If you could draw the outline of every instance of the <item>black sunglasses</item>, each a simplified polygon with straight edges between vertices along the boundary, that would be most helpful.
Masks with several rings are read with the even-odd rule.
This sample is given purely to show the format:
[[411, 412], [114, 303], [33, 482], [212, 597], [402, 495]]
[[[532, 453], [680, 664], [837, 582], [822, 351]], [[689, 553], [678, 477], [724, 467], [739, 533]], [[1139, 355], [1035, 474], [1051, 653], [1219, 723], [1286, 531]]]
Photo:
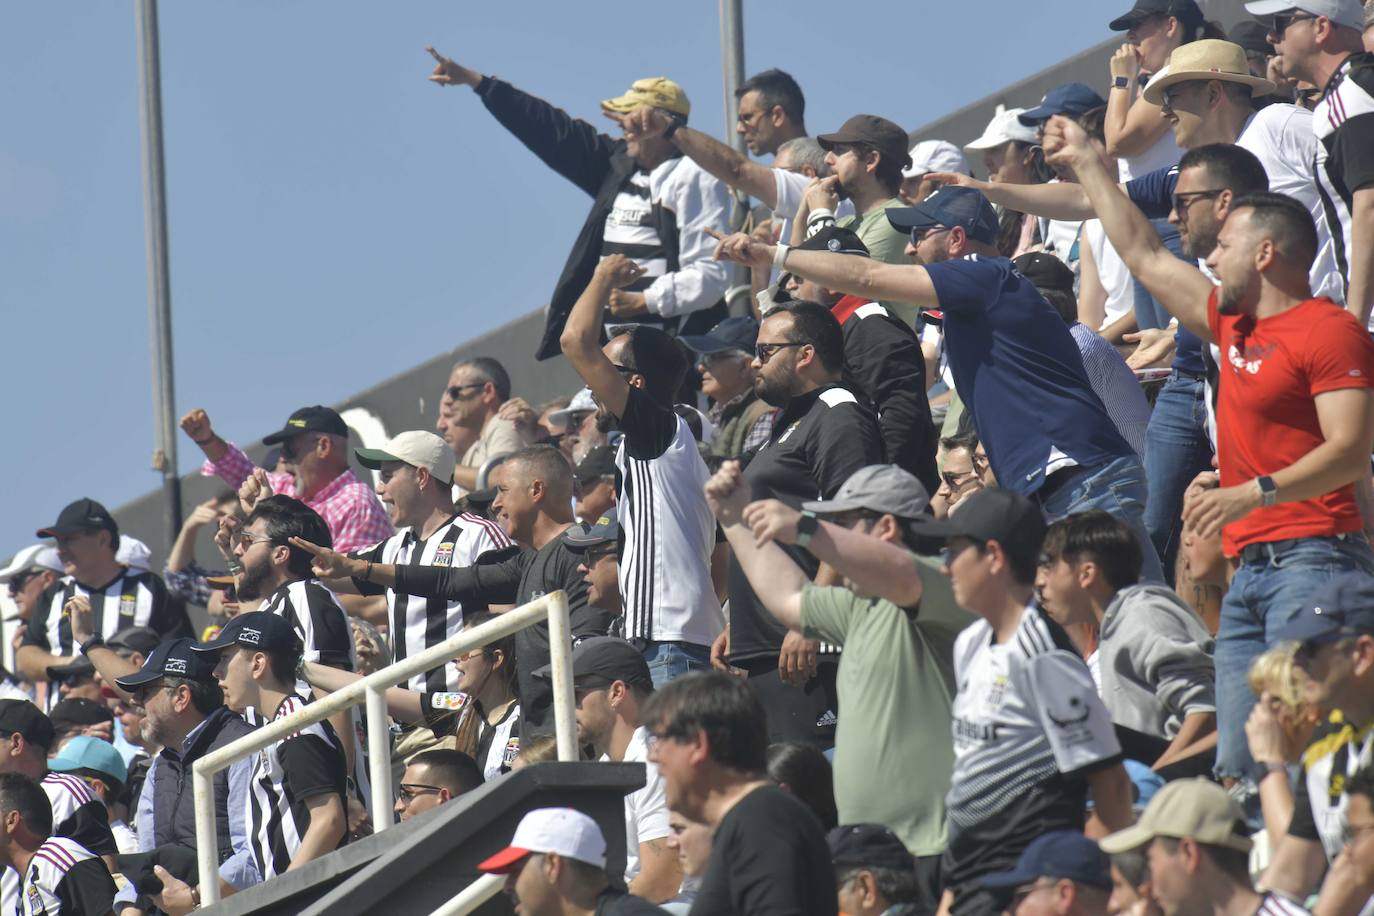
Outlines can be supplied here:
[[463, 391], [471, 389], [483, 389], [487, 383], [475, 383], [451, 386], [445, 390], [449, 400], [459, 400], [463, 399]]
[[775, 353], [782, 349], [799, 347], [809, 345], [805, 342], [783, 342], [781, 343], [756, 343], [754, 350], [755, 358], [761, 363], [767, 363]]
[[1294, 13], [1295, 14], [1278, 14], [1273, 17], [1273, 22], [1272, 33], [1276, 39], [1282, 40], [1287, 28], [1296, 22], [1312, 20], [1320, 18], [1314, 15]]

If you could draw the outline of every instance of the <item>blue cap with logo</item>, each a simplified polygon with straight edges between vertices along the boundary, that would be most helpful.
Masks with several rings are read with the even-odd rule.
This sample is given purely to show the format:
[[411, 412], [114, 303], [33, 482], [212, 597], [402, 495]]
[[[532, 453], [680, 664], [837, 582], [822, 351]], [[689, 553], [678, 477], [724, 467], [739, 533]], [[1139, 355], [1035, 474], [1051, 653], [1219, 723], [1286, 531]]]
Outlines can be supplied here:
[[213, 682], [213, 661], [193, 651], [196, 641], [189, 636], [160, 642], [148, 655], [140, 669], [132, 674], [115, 679], [118, 686], [126, 691], [132, 692], [138, 688], [158, 681], [165, 677], [173, 677], [196, 681]]
[[1374, 577], [1359, 573], [1345, 573], [1332, 579], [1283, 627], [1278, 636], [1281, 640], [1301, 642], [1322, 642], [1363, 634], [1374, 635]]
[[976, 189], [956, 186], [945, 186], [936, 190], [916, 206], [904, 208], [890, 208], [885, 211], [890, 224], [899, 231], [907, 233], [939, 227], [948, 228], [962, 227], [970, 239], [991, 245], [997, 239], [998, 217], [992, 205], [984, 195]]
[[1012, 869], [987, 875], [982, 880], [983, 887], [996, 891], [1007, 892], [1022, 885], [1031, 883], [1041, 878], [1060, 878], [1106, 890], [1112, 889], [1110, 861], [1095, 841], [1078, 831], [1060, 830], [1041, 835], [1026, 846]]
[[267, 611], [256, 611], [234, 617], [212, 639], [192, 645], [192, 651], [199, 653], [216, 653], [227, 647], [238, 645], [273, 654], [299, 654], [302, 650], [302, 644], [293, 627], [285, 618]]
[[697, 353], [707, 355], [724, 352], [737, 351], [752, 354], [757, 338], [759, 323], [749, 316], [732, 316], [724, 319], [716, 325], [705, 335], [686, 335], [679, 337], [680, 341]]
[[1055, 87], [1045, 94], [1038, 106], [1022, 112], [1017, 118], [1023, 125], [1032, 126], [1044, 121], [1055, 115], [1064, 115], [1070, 117], [1078, 117], [1091, 110], [1106, 104], [1100, 95], [1090, 87], [1082, 83], [1070, 83]]

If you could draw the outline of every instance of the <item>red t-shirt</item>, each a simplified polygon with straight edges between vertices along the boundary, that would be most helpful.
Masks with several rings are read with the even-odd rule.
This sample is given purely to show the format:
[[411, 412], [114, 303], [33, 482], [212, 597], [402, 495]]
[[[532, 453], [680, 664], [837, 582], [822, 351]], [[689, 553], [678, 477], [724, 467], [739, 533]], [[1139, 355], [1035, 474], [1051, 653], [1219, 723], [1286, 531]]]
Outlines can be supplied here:
[[[1217, 439], [1221, 486], [1233, 486], [1287, 468], [1324, 442], [1314, 398], [1327, 391], [1374, 387], [1374, 341], [1350, 312], [1325, 298], [1310, 299], [1278, 315], [1259, 320], [1247, 315], [1221, 315], [1216, 308], [1217, 291], [1213, 291], [1208, 303], [1209, 325], [1221, 353]], [[1322, 496], [1258, 509], [1223, 528], [1223, 552], [1233, 557], [1249, 544], [1304, 537], [1331, 536], [1361, 530], [1362, 524], [1350, 484]]]

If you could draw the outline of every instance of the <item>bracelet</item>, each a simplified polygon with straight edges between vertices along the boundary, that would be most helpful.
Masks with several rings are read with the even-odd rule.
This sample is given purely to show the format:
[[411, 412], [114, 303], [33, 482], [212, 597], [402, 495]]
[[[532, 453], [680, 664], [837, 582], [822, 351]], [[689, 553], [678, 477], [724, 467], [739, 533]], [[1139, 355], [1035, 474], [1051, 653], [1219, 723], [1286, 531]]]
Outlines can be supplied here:
[[775, 248], [775, 253], [772, 260], [773, 268], [782, 273], [785, 269], [784, 265], [791, 246], [783, 243], [778, 243]]
[[80, 652], [84, 655], [88, 654], [91, 649], [105, 646], [105, 641], [102, 635], [96, 634], [79, 646]]
[[372, 560], [366, 561], [366, 569], [361, 579], [365, 582], [370, 582], [373, 566]]
[[194, 909], [199, 909], [201, 906], [201, 897], [198, 885], [192, 885], [191, 890], [191, 896]]
[[194, 439], [192, 440], [195, 444], [203, 446], [213, 442], [217, 437], [213, 434], [212, 434], [204, 439], [198, 440]]

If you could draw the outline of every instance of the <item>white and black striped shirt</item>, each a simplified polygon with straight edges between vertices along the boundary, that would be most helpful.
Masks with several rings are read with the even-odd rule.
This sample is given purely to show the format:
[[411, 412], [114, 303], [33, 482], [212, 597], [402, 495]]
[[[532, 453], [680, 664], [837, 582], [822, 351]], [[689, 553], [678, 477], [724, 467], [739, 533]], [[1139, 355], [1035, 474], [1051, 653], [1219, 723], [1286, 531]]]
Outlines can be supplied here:
[[24, 874], [15, 909], [5, 911], [20, 916], [102, 916], [111, 910], [116, 890], [114, 883], [104, 863], [100, 858], [77, 842], [63, 837], [49, 837], [35, 852]]
[[[344, 751], [334, 731], [326, 720], [306, 726], [300, 731], [260, 751], [255, 759], [250, 779], [245, 820], [254, 857], [263, 881], [285, 872], [296, 854], [312, 820], [306, 800], [322, 795], [335, 794], [346, 812], [346, 787]], [[274, 713], [274, 721], [304, 708], [306, 701], [298, 696], [287, 696]]]
[[421, 708], [428, 727], [439, 737], [455, 735], [464, 715], [476, 716], [478, 721], [478, 737], [475, 758], [483, 773], [484, 780], [491, 780], [504, 773], [509, 772], [520, 750], [520, 703], [512, 703], [495, 724], [488, 723], [483, 712], [468, 695], [461, 692], [421, 693]]
[[624, 609], [624, 636], [628, 639], [687, 642], [708, 647], [723, 627], [723, 617], [710, 575], [710, 555], [714, 545], [716, 524], [705, 500], [703, 488], [709, 474], [689, 425], [674, 412], [653, 402], [641, 389], [631, 387], [619, 428], [625, 433], [615, 459], [622, 482], [617, 514], [625, 538], [619, 566], [619, 581]]
[[[376, 564], [451, 567], [472, 566], [483, 552], [511, 546], [512, 542], [496, 522], [468, 513], [460, 513], [445, 521], [427, 538], [420, 538], [413, 528], [406, 528], [381, 543], [357, 552], [356, 556]], [[457, 601], [400, 594], [393, 589], [354, 579], [355, 585], [363, 595], [386, 594], [389, 610], [389, 638], [394, 660], [398, 662], [442, 642], [458, 633], [463, 626], [463, 605]], [[416, 691], [451, 691], [457, 688], [457, 675], [451, 665], [443, 664], [415, 675], [403, 686]]]
[[1269, 893], [1264, 895], [1260, 905], [1253, 916], [1308, 916], [1309, 911], [1301, 906], [1275, 893]]
[[[81, 778], [66, 773], [50, 772], [39, 782], [49, 800], [52, 813], [52, 835], [64, 838], [97, 855], [115, 855], [118, 851], [108, 821], [107, 809]], [[20, 903], [20, 876], [13, 868], [4, 868], [0, 881], [0, 913], [12, 914]]]
[[[356, 661], [353, 637], [347, 614], [333, 594], [315, 578], [286, 582], [269, 595], [259, 610], [272, 612], [289, 620], [303, 642], [304, 660], [352, 671]], [[298, 685], [299, 692], [308, 693], [308, 688]]]
[[1335, 246], [1336, 262], [1348, 293], [1350, 278], [1350, 260], [1357, 246], [1367, 249], [1374, 245], [1374, 239], [1354, 239], [1351, 211], [1354, 193], [1374, 183], [1374, 54], [1356, 53], [1347, 57], [1328, 82], [1323, 97], [1313, 112], [1312, 123], [1317, 142], [1314, 170], [1317, 187]]

